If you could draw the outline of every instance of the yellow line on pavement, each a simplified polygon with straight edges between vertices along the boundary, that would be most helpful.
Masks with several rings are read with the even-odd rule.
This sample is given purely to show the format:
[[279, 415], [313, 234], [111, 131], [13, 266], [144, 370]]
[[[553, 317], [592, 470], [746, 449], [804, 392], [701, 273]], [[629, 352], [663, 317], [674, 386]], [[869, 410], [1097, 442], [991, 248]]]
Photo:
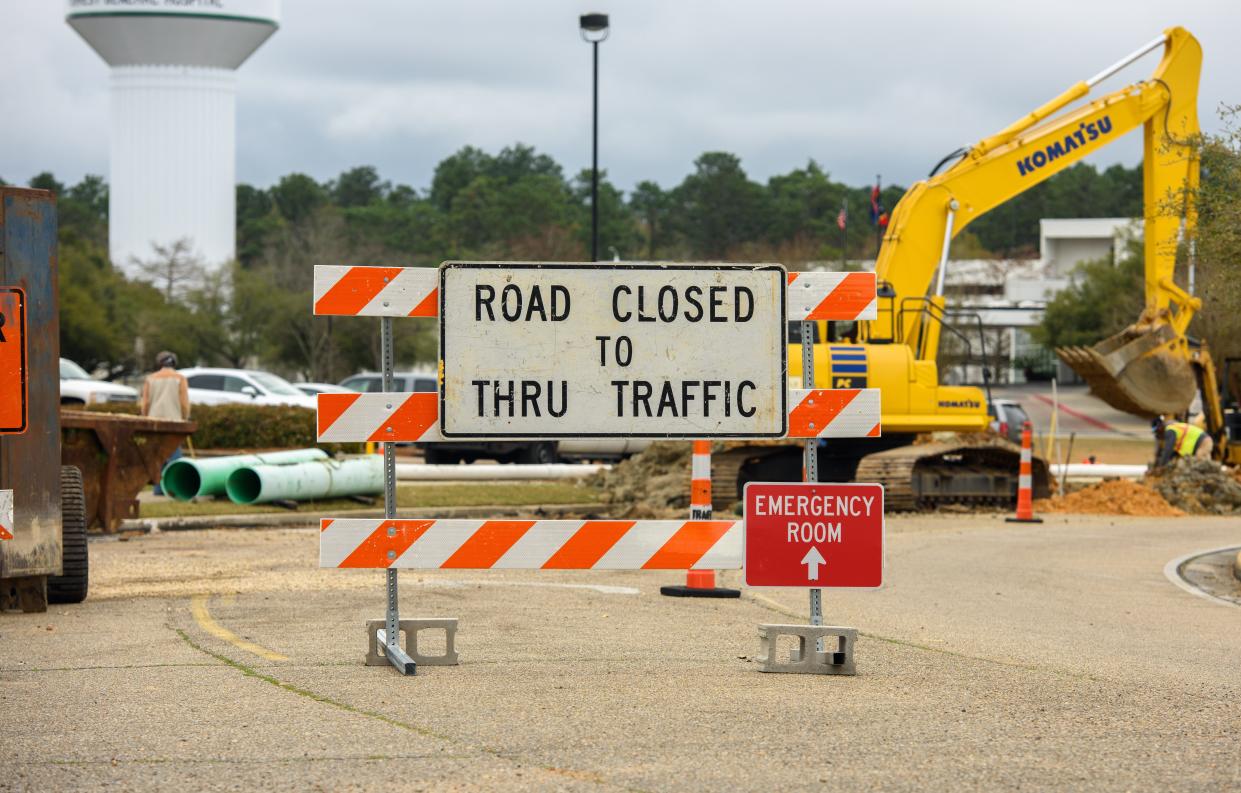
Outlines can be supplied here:
[[269, 661], [281, 661], [288, 660], [287, 656], [270, 650], [240, 637], [220, 624], [213, 618], [208, 609], [208, 600], [209, 596], [200, 594], [191, 597], [191, 611], [197, 625], [209, 634], [242, 650], [251, 653]]

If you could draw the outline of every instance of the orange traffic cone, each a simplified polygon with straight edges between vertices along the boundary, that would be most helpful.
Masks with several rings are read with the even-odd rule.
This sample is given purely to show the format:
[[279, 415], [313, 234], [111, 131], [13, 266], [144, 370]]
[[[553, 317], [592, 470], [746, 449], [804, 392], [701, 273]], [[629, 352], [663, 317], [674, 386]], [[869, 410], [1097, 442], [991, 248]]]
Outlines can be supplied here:
[[1007, 522], [1038, 523], [1043, 522], [1041, 518], [1036, 517], [1033, 512], [1032, 499], [1032, 430], [1030, 421], [1026, 421], [1023, 426], [1022, 435], [1022, 444], [1020, 460], [1016, 513], [1014, 517], [1006, 518]]
[[[693, 442], [693, 450], [691, 468], [691, 495], [690, 514], [691, 520], [710, 520], [712, 516], [711, 485], [711, 441], [699, 440]], [[662, 586], [660, 590], [662, 595], [678, 597], [740, 598], [740, 590], [716, 587], [715, 570], [688, 570], [686, 585], [676, 585]]]

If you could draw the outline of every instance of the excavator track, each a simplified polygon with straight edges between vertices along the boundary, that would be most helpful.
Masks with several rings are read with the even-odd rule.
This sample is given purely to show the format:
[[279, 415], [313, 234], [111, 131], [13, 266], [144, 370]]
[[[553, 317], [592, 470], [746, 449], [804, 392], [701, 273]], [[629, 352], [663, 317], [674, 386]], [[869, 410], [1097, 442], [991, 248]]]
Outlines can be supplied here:
[[[928, 510], [947, 505], [1008, 507], [1015, 503], [1019, 469], [1020, 449], [1000, 439], [981, 443], [934, 443], [902, 446], [861, 456], [854, 467], [842, 465], [838, 459], [823, 466], [823, 481], [852, 481], [881, 483], [885, 488], [885, 510], [891, 512]], [[745, 445], [714, 454], [712, 459], [713, 505], [716, 510], [730, 510], [741, 498], [739, 484], [749, 481], [799, 481], [801, 471], [800, 447], [773, 444], [769, 446]], [[1035, 498], [1046, 497], [1050, 492], [1049, 470], [1044, 460], [1036, 457], [1032, 463]]]
[[[885, 487], [885, 506], [888, 511], [913, 511], [951, 505], [1006, 507], [1015, 504], [1019, 470], [1020, 450], [1011, 444], [998, 442], [983, 444], [932, 443], [899, 448], [868, 455], [859, 462], [856, 476], [857, 481], [882, 483]], [[1034, 497], [1043, 498], [1050, 494], [1049, 470], [1044, 460], [1035, 457], [1032, 465]]]

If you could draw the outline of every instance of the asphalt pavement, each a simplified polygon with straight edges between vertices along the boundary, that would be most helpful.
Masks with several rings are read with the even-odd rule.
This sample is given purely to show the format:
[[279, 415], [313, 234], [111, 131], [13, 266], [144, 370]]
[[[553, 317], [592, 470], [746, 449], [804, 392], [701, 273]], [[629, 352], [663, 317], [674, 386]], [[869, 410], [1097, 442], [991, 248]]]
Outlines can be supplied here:
[[758, 624], [807, 621], [805, 590], [746, 590], [741, 601], [662, 598], [658, 586], [680, 581], [676, 573], [404, 572], [402, 576], [402, 616], [458, 617], [459, 667], [422, 667], [413, 679], [363, 664], [363, 620], [383, 616], [383, 573], [317, 569], [316, 531], [280, 529], [176, 532], [92, 542], [93, 596], [81, 606], [53, 606], [49, 614], [0, 614], [0, 713], [5, 714], [0, 786], [2, 790], [354, 790], [1043, 790], [1229, 790], [1241, 787], [1241, 608], [1191, 594], [1167, 579], [1165, 565], [1194, 552], [1241, 545], [1241, 521], [1234, 519], [1148, 519], [1053, 516], [1041, 525], [1014, 525], [993, 516], [889, 517], [885, 588], [825, 593], [826, 622], [859, 628], [856, 678], [758, 673]]
[[1136, 439], [1145, 441], [1150, 439], [1150, 426], [1148, 421], [1116, 410], [1091, 394], [1085, 385], [1059, 386], [1054, 393], [1050, 382], [1036, 382], [1019, 385], [993, 387], [992, 392], [995, 399], [1007, 399], [1019, 402], [1030, 417], [1035, 430], [1044, 434], [1050, 429], [1053, 412], [1056, 416], [1057, 435], [1074, 433], [1080, 436], [1093, 436]]

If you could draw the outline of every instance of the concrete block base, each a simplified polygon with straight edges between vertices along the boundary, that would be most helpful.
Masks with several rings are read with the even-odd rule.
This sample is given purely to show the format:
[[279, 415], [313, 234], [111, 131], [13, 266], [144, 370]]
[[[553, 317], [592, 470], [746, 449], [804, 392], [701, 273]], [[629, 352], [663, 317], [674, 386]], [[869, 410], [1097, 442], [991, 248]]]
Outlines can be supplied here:
[[[854, 648], [858, 630], [845, 627], [775, 624], [763, 624], [759, 626], [762, 656], [758, 659], [760, 672], [841, 675], [855, 675]], [[779, 636], [791, 636], [797, 641], [787, 661], [777, 658]], [[825, 651], [817, 651], [817, 641], [821, 637], [824, 641]]]
[[[458, 618], [415, 618], [399, 620], [399, 630], [405, 633], [405, 652], [417, 665], [436, 666], [459, 665], [459, 660], [455, 645], [455, 637], [458, 627]], [[385, 628], [387, 621], [381, 619], [366, 621], [367, 649], [365, 661], [366, 666], [387, 666], [390, 662], [377, 640], [376, 632]], [[445, 650], [442, 655], [428, 656], [420, 653], [418, 647], [418, 637], [420, 630], [443, 630], [445, 634]]]

